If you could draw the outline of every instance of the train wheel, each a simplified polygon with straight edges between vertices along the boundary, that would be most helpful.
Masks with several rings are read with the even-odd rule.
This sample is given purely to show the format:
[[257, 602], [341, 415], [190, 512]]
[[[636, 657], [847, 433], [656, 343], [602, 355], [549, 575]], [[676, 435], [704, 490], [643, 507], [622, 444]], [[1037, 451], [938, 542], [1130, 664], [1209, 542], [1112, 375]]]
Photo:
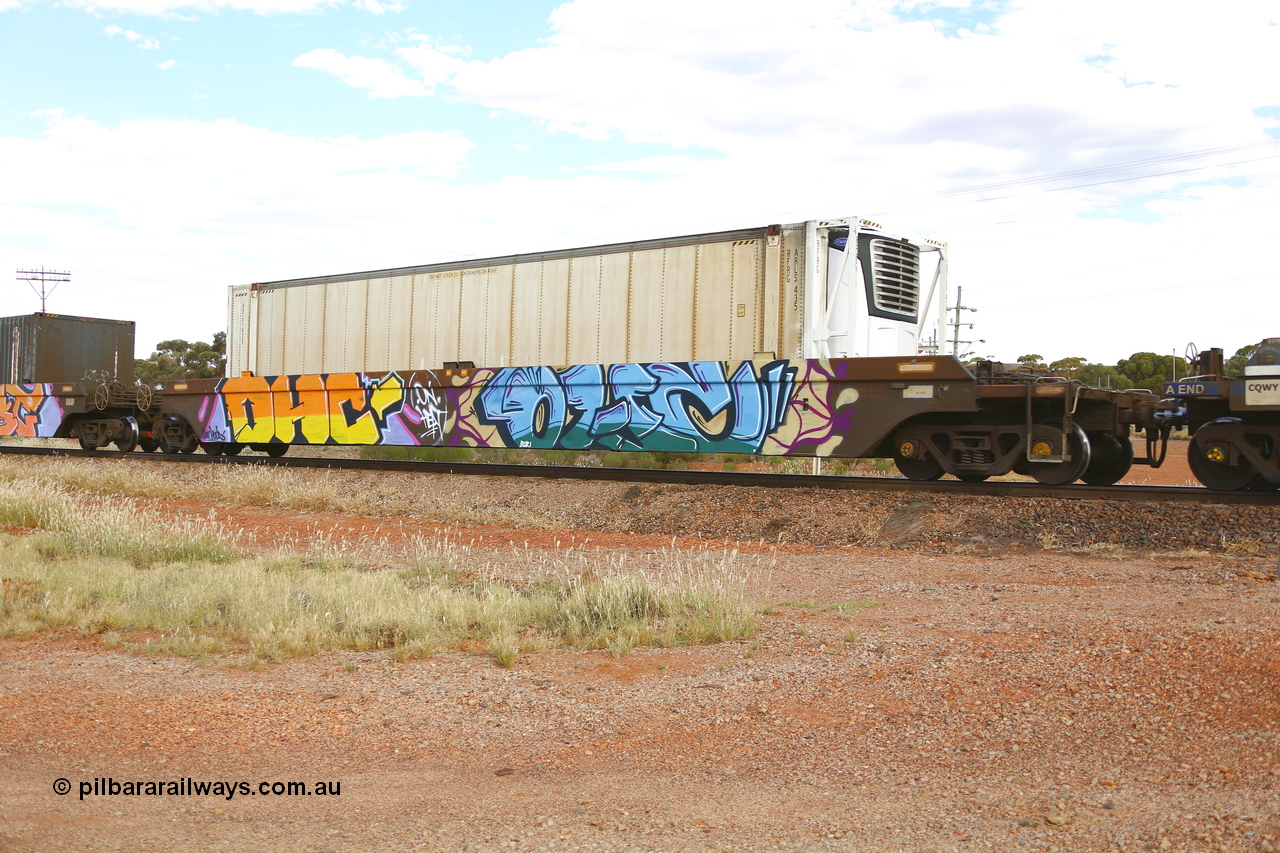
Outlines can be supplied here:
[[223, 454], [225, 449], [225, 442], [200, 442], [200, 446], [208, 456], [218, 456]]
[[[1078, 423], [1072, 423], [1072, 429], [1067, 436], [1067, 453], [1071, 458], [1063, 462], [1051, 463], [1029, 463], [1026, 467], [1031, 476], [1043, 485], [1056, 486], [1069, 484], [1080, 478], [1088, 469], [1091, 459], [1091, 446], [1088, 437]], [[1060, 432], [1062, 424], [1061, 420], [1054, 419], [1040, 424]], [[1031, 440], [1035, 441], [1035, 432]]]
[[200, 444], [196, 436], [183, 422], [182, 425], [181, 439], [175, 441], [171, 431], [168, 435], [162, 434], [160, 441], [160, 448], [164, 453], [191, 455], [198, 449]]
[[896, 442], [894, 457], [895, 464], [899, 471], [905, 478], [916, 481], [931, 481], [939, 479], [944, 473], [943, 469], [933, 456], [926, 451], [917, 458], [916, 454], [920, 451], [914, 439], [904, 439]]
[[160, 447], [159, 442], [154, 438], [143, 437], [139, 441], [139, 448], [143, 451], [149, 453], [157, 451]]
[[[1225, 491], [1233, 491], [1248, 488], [1258, 479], [1259, 474], [1247, 459], [1239, 457], [1234, 465], [1228, 463], [1228, 450], [1220, 439], [1216, 439], [1214, 426], [1220, 421], [1211, 421], [1198, 429], [1189, 444], [1188, 461], [1193, 474], [1207, 488]], [[1221, 422], [1239, 423], [1238, 419], [1222, 420]]]
[[82, 434], [77, 435], [80, 448], [88, 451], [97, 450], [99, 446], [96, 442]]
[[117, 449], [122, 452], [132, 452], [138, 445], [140, 438], [140, 432], [136, 421], [131, 417], [123, 420], [124, 430], [124, 434], [114, 442]]
[[240, 454], [245, 447], [245, 445], [243, 444], [232, 442], [225, 443], [222, 451], [225, 456], [236, 456]]
[[265, 446], [265, 453], [270, 457], [276, 458], [284, 456], [289, 449], [289, 445], [281, 443], [272, 443]]
[[1093, 433], [1089, 438], [1091, 450], [1089, 463], [1081, 478], [1086, 484], [1094, 486], [1109, 486], [1121, 480], [1131, 468], [1134, 456], [1132, 444], [1128, 440], [1122, 439], [1110, 433]]
[[955, 475], [962, 482], [974, 483], [983, 482], [989, 478], [990, 474], [976, 473], [964, 473]]

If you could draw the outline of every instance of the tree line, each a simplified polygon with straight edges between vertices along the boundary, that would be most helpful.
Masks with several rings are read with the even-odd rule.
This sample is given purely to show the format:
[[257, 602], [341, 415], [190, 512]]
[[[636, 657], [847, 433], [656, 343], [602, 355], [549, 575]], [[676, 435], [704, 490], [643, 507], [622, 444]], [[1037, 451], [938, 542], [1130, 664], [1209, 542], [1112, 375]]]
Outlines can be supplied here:
[[171, 380], [206, 378], [218, 378], [224, 376], [226, 360], [226, 333], [219, 331], [214, 334], [212, 343], [198, 341], [193, 343], [180, 339], [162, 341], [148, 358], [134, 360], [134, 374], [136, 383], [156, 388]]
[[[1185, 359], [1171, 354], [1163, 355], [1151, 352], [1137, 352], [1125, 359], [1121, 359], [1114, 365], [1092, 363], [1081, 357], [1069, 357], [1046, 363], [1041, 354], [1029, 354], [1018, 357], [1017, 362], [1028, 369], [1046, 370], [1069, 379], [1076, 379], [1088, 386], [1110, 388], [1146, 388], [1159, 393], [1165, 381], [1172, 381], [1175, 368], [1178, 379], [1187, 376], [1194, 366]], [[1229, 378], [1235, 378], [1260, 346], [1260, 342], [1240, 348], [1233, 356], [1224, 360], [1224, 375]]]

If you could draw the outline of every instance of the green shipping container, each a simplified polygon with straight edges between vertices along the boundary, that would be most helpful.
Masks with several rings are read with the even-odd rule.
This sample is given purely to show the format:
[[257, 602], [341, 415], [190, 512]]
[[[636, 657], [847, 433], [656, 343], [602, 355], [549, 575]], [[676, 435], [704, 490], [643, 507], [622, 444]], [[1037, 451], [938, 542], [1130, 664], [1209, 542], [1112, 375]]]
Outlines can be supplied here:
[[29, 315], [0, 318], [0, 383], [23, 384], [42, 383], [104, 382], [114, 378], [126, 385], [134, 384], [134, 354], [135, 322], [127, 321], [37, 313]]

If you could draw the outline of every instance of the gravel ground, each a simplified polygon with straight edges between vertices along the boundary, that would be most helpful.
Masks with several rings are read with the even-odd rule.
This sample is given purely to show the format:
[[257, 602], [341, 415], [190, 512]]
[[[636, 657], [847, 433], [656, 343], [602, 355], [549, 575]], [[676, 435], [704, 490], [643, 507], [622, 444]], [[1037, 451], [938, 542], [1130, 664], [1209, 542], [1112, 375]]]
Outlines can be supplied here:
[[[429, 518], [369, 518], [224, 506], [217, 511], [261, 546], [323, 534], [388, 549], [414, 536], [450, 535], [493, 555], [576, 544], [640, 558], [660, 550], [737, 547], [766, 611], [758, 638], [708, 647], [638, 651], [618, 660], [605, 653], [549, 652], [523, 656], [508, 670], [477, 652], [398, 662], [382, 654], [345, 652], [251, 670], [233, 664], [106, 651], [98, 638], [69, 633], [0, 643], [0, 850], [502, 850], [677, 851], [1280, 850], [1280, 590], [1275, 582], [1278, 510], [897, 496], [431, 478], [453, 507], [473, 507], [475, 524], [446, 526]], [[340, 782], [340, 796], [79, 795], [82, 783], [122, 781]], [[1039, 550], [1101, 543], [1126, 547], [1080, 554]], [[521, 517], [524, 530], [484, 523]], [[209, 507], [184, 503], [169, 510], [208, 513]], [[52, 789], [60, 777], [72, 785], [65, 797]]]

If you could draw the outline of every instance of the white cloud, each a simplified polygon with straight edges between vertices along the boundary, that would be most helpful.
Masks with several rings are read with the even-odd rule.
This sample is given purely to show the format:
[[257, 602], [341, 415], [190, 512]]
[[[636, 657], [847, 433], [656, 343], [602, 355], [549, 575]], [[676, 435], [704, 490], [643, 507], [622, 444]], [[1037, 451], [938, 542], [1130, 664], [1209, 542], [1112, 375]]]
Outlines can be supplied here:
[[349, 57], [338, 51], [326, 48], [313, 50], [296, 58], [292, 63], [294, 67], [314, 69], [335, 76], [354, 88], [367, 89], [371, 98], [422, 97], [431, 93], [430, 87], [422, 82], [405, 76], [387, 61], [356, 56]]
[[170, 70], [178, 65], [177, 60], [168, 60], [157, 63], [157, 69], [164, 71]]
[[[472, 143], [456, 133], [413, 132], [369, 139], [296, 137], [230, 121], [135, 121], [112, 127], [56, 111], [43, 111], [49, 127], [41, 139], [0, 138], [0, 160], [26, 164], [6, 181], [5, 203], [0, 204], [0, 256], [22, 268], [25, 263], [73, 270], [73, 281], [57, 311], [138, 320], [140, 348], [169, 335], [204, 338], [224, 325], [226, 285], [291, 276], [299, 271], [381, 265], [389, 258], [408, 264], [425, 249], [436, 226], [450, 222], [461, 205], [447, 181], [464, 167]], [[16, 292], [0, 294], [0, 311], [19, 314], [35, 310]], [[24, 246], [20, 254], [7, 246]]]
[[[106, 12], [171, 17], [203, 13], [214, 14], [226, 11], [255, 13], [264, 15], [314, 12], [322, 8], [346, 5], [377, 15], [404, 11], [408, 7], [397, 0], [386, 2], [379, 0], [64, 0], [63, 5], [91, 12]], [[5, 2], [16, 4], [15, 0], [0, 0], [0, 12], [4, 9]]]
[[123, 35], [126, 40], [137, 43], [137, 46], [141, 49], [158, 49], [160, 45], [159, 41], [153, 38], [146, 37], [132, 30], [125, 30], [118, 26], [114, 25], [110, 25], [104, 28], [104, 32], [110, 37], [117, 35]]
[[706, 167], [706, 161], [690, 157], [670, 156], [659, 156], [632, 160], [611, 162], [581, 167], [588, 171], [611, 173], [624, 172], [679, 175], [693, 173]]
[[[1064, 0], [1017, 3], [985, 33], [950, 37], [928, 22], [900, 22], [891, 15], [895, 4], [821, 0], [791, 5], [780, 15], [773, 3], [667, 0], [625, 5], [608, 0], [577, 0], [559, 7], [550, 18], [556, 33], [544, 44], [487, 61], [471, 61], [450, 68], [457, 97], [545, 122], [548, 127], [594, 139], [609, 138], [744, 151], [800, 138], [812, 146], [856, 152], [856, 159], [893, 155], [908, 146], [956, 145], [956, 168], [970, 164], [974, 145], [987, 148], [1006, 167], [1050, 170], [1128, 147], [1132, 153], [1170, 145], [1188, 148], [1248, 137], [1259, 129], [1248, 108], [1272, 97], [1270, 59], [1280, 51], [1280, 34], [1265, 3], [1239, 3], [1223, 18], [1170, 11], [1166, 4], [1086, 2], [1086, 10]], [[1114, 57], [1098, 67], [1101, 54]]]
[[[1273, 174], [1280, 147], [1226, 155], [950, 195], [946, 191], [1264, 139], [1275, 123], [1254, 110], [1278, 103], [1269, 63], [1280, 51], [1280, 33], [1264, 3], [1245, 1], [1200, 17], [1145, 0], [1120, 5], [1093, 0], [1013, 0], [992, 13], [964, 0], [910, 4], [916, 13], [952, 22], [902, 21], [892, 0], [770, 2], [573, 0], [554, 11], [552, 37], [497, 58], [476, 60], [462, 47], [416, 33], [372, 47], [313, 50], [293, 65], [321, 71], [377, 98], [446, 96], [526, 119], [510, 145], [496, 143], [491, 164], [514, 147], [505, 178], [483, 183], [463, 171], [471, 144], [461, 132], [308, 139], [227, 122], [134, 122], [111, 128], [48, 110], [49, 132], [40, 141], [0, 140], [0, 158], [34, 165], [0, 208], [0, 232], [49, 254], [11, 258], [10, 269], [33, 264], [96, 271], [107, 285], [95, 292], [128, 307], [105, 316], [154, 312], [175, 288], [199, 293], [198, 328], [159, 335], [199, 337], [221, 326], [226, 284], [844, 215], [875, 216], [892, 230], [950, 241], [953, 273], [991, 354], [1010, 359], [1025, 352], [1114, 360], [1136, 349], [1180, 349], [1187, 341], [1233, 348], [1276, 333], [1273, 312], [1238, 307], [1274, 304], [1277, 270], [1265, 253], [1280, 197]], [[562, 133], [612, 142], [597, 149], [556, 145]], [[219, 0], [181, 5], [154, 1], [157, 8], [208, 11], [233, 7]], [[319, 0], [282, 0], [253, 9], [315, 8]], [[1079, 218], [1094, 209], [1122, 209], [1128, 218]], [[690, 149], [628, 148], [619, 141]], [[71, 211], [57, 206], [68, 199], [90, 205]], [[555, 177], [523, 177], [526, 167]]]
[[416, 77], [409, 77], [388, 60], [358, 56], [348, 56], [336, 50], [326, 48], [313, 50], [296, 58], [292, 64], [296, 67], [315, 69], [339, 78], [349, 86], [368, 90], [371, 98], [420, 97], [433, 94], [437, 85], [447, 81], [465, 65], [466, 48], [442, 43], [427, 36], [412, 34], [407, 38], [415, 43], [412, 47], [398, 48], [393, 53], [415, 73]]
[[[1116, 295], [1142, 282], [1190, 283], [1226, 278], [1242, 280], [1268, 263], [1256, 254], [1226, 260], [1206, 248], [1203, 268], [1178, 256], [1190, 248], [1244, 234], [1252, 246], [1266, 239], [1256, 211], [1277, 199], [1266, 164], [1157, 175], [1226, 160], [1196, 159], [1179, 164], [952, 197], [935, 195], [953, 188], [1125, 162], [1261, 139], [1275, 121], [1255, 114], [1255, 108], [1278, 102], [1270, 66], [1280, 51], [1280, 33], [1271, 4], [1258, 0], [1234, 4], [1219, 17], [1176, 10], [1155, 0], [1116, 4], [1102, 0], [1013, 0], [998, 7], [983, 3], [808, 0], [780, 8], [771, 0], [652, 0], [643, 4], [572, 0], [551, 13], [552, 36], [541, 43], [484, 61], [428, 38], [388, 55], [451, 97], [529, 119], [544, 134], [716, 150], [721, 158], [648, 157], [566, 167], [566, 174], [596, 173], [601, 179], [574, 178], [571, 185], [595, 239], [633, 239], [626, 227], [648, 221], [644, 235], [827, 215], [884, 214], [886, 226], [926, 232], [955, 243], [956, 283], [969, 279], [965, 298], [993, 305], [1104, 291], [1110, 300], [1052, 303], [1053, 323], [1027, 322], [1024, 307], [985, 311], [985, 335], [1011, 348], [1061, 346], [1063, 356], [1079, 343], [1123, 347], [1134, 337], [1130, 319], [1150, 315], [1148, 297]], [[1208, 328], [1212, 318], [1195, 311], [1147, 332], [1181, 336], [1190, 324]], [[1081, 219], [1076, 214], [1113, 207], [1136, 194], [1130, 218]], [[1230, 176], [1246, 185], [1179, 193], [1181, 183]], [[1219, 338], [1262, 335], [1257, 319], [1246, 333], [1235, 318], [1216, 323]], [[1064, 187], [1144, 174], [1150, 178], [1069, 190]], [[603, 193], [626, 191], [625, 212]], [[516, 147], [538, 149], [527, 132]], [[925, 19], [903, 20], [904, 7]], [[967, 29], [945, 21], [976, 20]]]
[[414, 47], [396, 49], [396, 54], [417, 72], [427, 86], [432, 88], [448, 80], [464, 66], [469, 50], [462, 46], [446, 44], [430, 37], [418, 34], [409, 35], [410, 40], [417, 42]]
[[352, 5], [356, 8], [376, 15], [380, 15], [389, 12], [397, 13], [405, 11], [408, 7], [404, 3], [396, 2], [379, 2], [379, 0], [352, 0]]

